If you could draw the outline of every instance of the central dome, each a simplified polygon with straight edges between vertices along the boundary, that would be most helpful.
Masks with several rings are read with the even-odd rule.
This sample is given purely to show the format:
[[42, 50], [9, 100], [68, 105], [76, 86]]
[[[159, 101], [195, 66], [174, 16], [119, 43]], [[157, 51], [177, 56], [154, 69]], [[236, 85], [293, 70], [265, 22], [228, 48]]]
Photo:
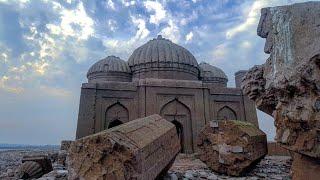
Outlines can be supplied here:
[[145, 44], [136, 49], [130, 57], [128, 63], [132, 71], [134, 79], [135, 78], [141, 79], [146, 78], [175, 79], [198, 80], [199, 74], [199, 69], [197, 61], [193, 55], [186, 49], [174, 43], [169, 40], [163, 38], [159, 35], [157, 38], [149, 41]]

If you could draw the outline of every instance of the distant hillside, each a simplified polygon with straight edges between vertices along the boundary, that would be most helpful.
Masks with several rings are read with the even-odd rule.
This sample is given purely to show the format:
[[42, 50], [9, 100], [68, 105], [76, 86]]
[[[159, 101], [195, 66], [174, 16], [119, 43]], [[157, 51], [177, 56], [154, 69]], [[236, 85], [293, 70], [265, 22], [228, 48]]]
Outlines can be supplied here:
[[5, 144], [0, 143], [0, 149], [28, 149], [38, 149], [45, 150], [54, 149], [58, 149], [61, 147], [58, 145], [34, 145], [18, 144], [11, 144], [3, 143]]

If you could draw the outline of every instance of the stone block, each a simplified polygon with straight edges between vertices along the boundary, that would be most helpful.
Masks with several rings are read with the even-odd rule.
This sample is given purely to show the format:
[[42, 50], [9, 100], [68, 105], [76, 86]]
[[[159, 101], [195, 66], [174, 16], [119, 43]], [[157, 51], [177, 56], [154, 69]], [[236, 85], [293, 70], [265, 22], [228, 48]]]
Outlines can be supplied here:
[[[223, 121], [209, 122], [201, 132], [198, 137], [197, 141], [197, 145], [199, 150], [199, 158], [204, 162], [213, 170], [217, 172], [226, 174], [234, 176], [238, 176], [242, 175], [249, 170], [267, 154], [267, 143], [266, 134], [260, 130], [254, 125], [250, 123], [241, 121], [231, 120], [225, 120]], [[216, 124], [213, 126], [211, 125]]]
[[169, 169], [180, 149], [180, 142], [174, 125], [158, 115], [152, 115], [147, 117], [131, 121], [115, 127], [77, 140], [71, 144], [67, 161], [69, 173], [69, 179], [134, 179], [145, 180], [154, 179]]
[[24, 156], [22, 160], [22, 164], [19, 168], [17, 176], [21, 179], [27, 179], [38, 178], [42, 176], [44, 174], [48, 173], [53, 170], [52, 166], [51, 161], [47, 156], [43, 155], [37, 155], [35, 156]]

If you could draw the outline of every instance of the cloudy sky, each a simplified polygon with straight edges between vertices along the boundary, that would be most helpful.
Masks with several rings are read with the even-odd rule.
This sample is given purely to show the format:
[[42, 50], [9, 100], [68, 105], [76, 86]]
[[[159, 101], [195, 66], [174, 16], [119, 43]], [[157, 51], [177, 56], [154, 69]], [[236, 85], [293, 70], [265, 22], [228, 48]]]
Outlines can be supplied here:
[[[199, 62], [205, 61], [221, 68], [226, 72], [229, 78], [229, 86], [234, 86], [234, 73], [241, 69], [247, 69], [256, 64], [262, 64], [268, 56], [263, 53], [264, 40], [255, 35], [261, 7], [289, 4], [302, 1], [293, 0], [181, 0], [140, 1], [130, 0], [33, 0], [0, 0], [0, 143], [47, 144], [58, 144], [63, 139], [73, 139], [75, 135], [81, 83], [86, 81], [86, 72], [91, 65], [98, 60], [109, 55], [115, 55], [127, 60], [133, 50], [159, 34], [189, 49], [195, 56]], [[269, 141], [274, 138], [274, 130], [272, 118], [258, 111], [260, 127], [268, 134]]]

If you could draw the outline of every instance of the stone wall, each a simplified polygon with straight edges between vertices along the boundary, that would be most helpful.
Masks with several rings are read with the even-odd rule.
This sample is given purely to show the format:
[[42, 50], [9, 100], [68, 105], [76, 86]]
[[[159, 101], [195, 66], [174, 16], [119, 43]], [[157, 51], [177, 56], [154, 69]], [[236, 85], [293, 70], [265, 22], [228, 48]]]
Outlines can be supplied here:
[[82, 91], [80, 103], [77, 133], [77, 139], [95, 133], [99, 132], [113, 125], [114, 119], [119, 123], [124, 123], [134, 119], [147, 116], [153, 114], [159, 114], [169, 121], [174, 121], [181, 125], [182, 129], [182, 137], [181, 141], [182, 147], [182, 152], [191, 153], [196, 151], [196, 147], [195, 143], [197, 135], [207, 122], [211, 120], [224, 119], [235, 119], [243, 121], [249, 121], [258, 127], [258, 122], [255, 107], [252, 101], [243, 95], [239, 88], [211, 87], [205, 87], [201, 81], [180, 80], [168, 79], [137, 79], [132, 82], [108, 82], [95, 84], [91, 83], [84, 83], [82, 86]]

